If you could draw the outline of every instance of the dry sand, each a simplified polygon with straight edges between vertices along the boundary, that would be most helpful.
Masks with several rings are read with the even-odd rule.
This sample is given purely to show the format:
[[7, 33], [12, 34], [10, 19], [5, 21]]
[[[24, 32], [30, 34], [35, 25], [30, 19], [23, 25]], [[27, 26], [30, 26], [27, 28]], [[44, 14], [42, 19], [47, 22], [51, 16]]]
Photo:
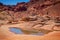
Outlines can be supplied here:
[[[43, 36], [31, 35], [19, 34], [15, 34], [9, 31], [8, 27], [9, 27], [8, 25], [4, 25], [0, 27], [0, 40], [60, 40], [60, 31], [55, 31], [47, 34]], [[18, 25], [17, 27], [20, 25], [18, 24], [17, 24], [14, 26]], [[13, 26], [11, 25], [10, 25], [11, 28]]]

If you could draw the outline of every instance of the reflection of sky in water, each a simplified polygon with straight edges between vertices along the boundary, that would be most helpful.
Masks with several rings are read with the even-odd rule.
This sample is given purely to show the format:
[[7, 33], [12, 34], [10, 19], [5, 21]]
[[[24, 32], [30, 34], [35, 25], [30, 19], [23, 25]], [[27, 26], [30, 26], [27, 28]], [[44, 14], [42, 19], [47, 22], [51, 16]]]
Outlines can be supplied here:
[[[16, 34], [25, 34], [21, 29], [14, 27], [10, 27], [10, 29], [9, 27], [10, 31]], [[41, 36], [45, 34], [43, 32], [33, 33], [33, 32], [28, 35], [40, 35]]]
[[12, 28], [14, 27], [10, 28], [10, 31], [17, 34], [22, 34], [23, 32], [18, 28]]

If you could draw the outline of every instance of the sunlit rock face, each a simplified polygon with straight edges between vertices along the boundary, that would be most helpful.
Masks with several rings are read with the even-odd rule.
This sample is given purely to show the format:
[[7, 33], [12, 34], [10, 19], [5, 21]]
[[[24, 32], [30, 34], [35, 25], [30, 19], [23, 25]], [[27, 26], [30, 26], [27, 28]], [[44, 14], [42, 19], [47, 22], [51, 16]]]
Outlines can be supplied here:
[[[38, 12], [41, 15], [42, 14], [42, 15], [45, 15], [47, 11], [49, 13], [50, 16], [53, 16], [55, 14], [55, 16], [57, 16], [60, 15], [59, 13], [59, 10], [60, 10], [60, 6], [59, 7], [60, 3], [59, 0], [30, 0], [30, 2], [26, 3], [25, 2], [22, 2], [22, 3], [17, 3], [17, 5], [14, 6], [14, 5], [10, 6], [9, 5], [4, 5], [2, 3], [0, 4], [0, 8], [3, 10], [9, 10], [9, 11], [22, 12], [23, 13], [25, 10], [27, 13], [30, 13], [31, 12], [31, 13], [34, 13], [32, 11], [34, 11], [36, 13]], [[1, 5], [3, 8], [1, 8]], [[51, 11], [51, 10], [53, 10]], [[29, 11], [31, 11], [29, 12]], [[41, 12], [40, 12], [41, 11]], [[53, 12], [52, 12], [53, 11]]]
[[57, 18], [55, 17], [60, 17], [60, 1], [58, 0], [29, 0], [31, 1], [26, 3], [24, 2], [18, 3], [15, 5], [5, 5], [1, 3], [0, 4], [0, 9], [1, 7], [0, 12], [1, 10], [0, 14], [1, 16], [0, 15], [1, 21], [3, 19], [11, 22], [8, 23], [17, 22], [18, 22], [22, 20], [23, 21], [35, 21], [39, 19], [40, 20], [39, 18], [43, 18], [41, 16], [47, 15], [51, 17], [53, 19]]
[[[28, 22], [28, 23], [31, 22], [30, 24], [33, 23], [35, 25], [35, 24], [42, 24], [43, 25], [44, 23], [46, 23], [46, 22], [50, 22], [52, 19], [53, 23], [55, 23], [54, 21], [56, 21], [56, 19], [60, 21], [60, 1], [59, 0], [30, 0], [31, 1], [26, 3], [25, 2], [18, 3], [16, 5], [4, 5], [4, 4], [0, 3], [0, 7], [1, 9], [0, 10], [1, 12], [0, 12], [0, 20], [4, 20], [4, 23], [2, 22], [2, 24], [5, 24], [7, 21], [8, 23], [20, 23], [21, 21]], [[35, 28], [36, 26], [32, 28]], [[42, 22], [42, 23], [39, 23]], [[32, 24], [31, 27], [32, 27]], [[35, 24], [34, 23], [35, 22]], [[46, 17], [47, 16], [47, 17]], [[59, 17], [59, 18], [58, 17]], [[58, 19], [57, 18], [58, 18]], [[31, 21], [32, 21], [32, 22]], [[52, 22], [51, 22], [52, 23]], [[23, 24], [24, 25], [24, 24]]]

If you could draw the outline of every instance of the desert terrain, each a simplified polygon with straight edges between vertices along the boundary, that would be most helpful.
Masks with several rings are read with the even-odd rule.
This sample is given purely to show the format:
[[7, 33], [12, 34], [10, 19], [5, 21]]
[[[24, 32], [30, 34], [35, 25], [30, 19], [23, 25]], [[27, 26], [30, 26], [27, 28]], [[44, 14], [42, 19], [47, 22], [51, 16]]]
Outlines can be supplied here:
[[5, 5], [2, 3], [0, 3], [0, 40], [60, 40], [60, 0], [30, 0], [30, 1], [26, 3], [24, 2], [18, 3], [15, 5]]

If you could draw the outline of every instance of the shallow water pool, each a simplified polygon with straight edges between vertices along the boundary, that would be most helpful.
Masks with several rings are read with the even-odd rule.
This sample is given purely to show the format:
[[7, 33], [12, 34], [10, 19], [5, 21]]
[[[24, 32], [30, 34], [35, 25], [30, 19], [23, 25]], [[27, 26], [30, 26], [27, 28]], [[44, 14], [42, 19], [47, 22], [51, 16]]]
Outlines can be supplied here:
[[23, 34], [34, 35], [44, 35], [46, 33], [41, 32], [37, 32], [25, 30], [21, 30], [20, 28], [15, 27], [11, 27], [9, 28], [10, 32], [12, 32], [16, 34]]
[[22, 34], [23, 33], [19, 28], [13, 27], [8, 28], [10, 29], [10, 31], [16, 34]]

